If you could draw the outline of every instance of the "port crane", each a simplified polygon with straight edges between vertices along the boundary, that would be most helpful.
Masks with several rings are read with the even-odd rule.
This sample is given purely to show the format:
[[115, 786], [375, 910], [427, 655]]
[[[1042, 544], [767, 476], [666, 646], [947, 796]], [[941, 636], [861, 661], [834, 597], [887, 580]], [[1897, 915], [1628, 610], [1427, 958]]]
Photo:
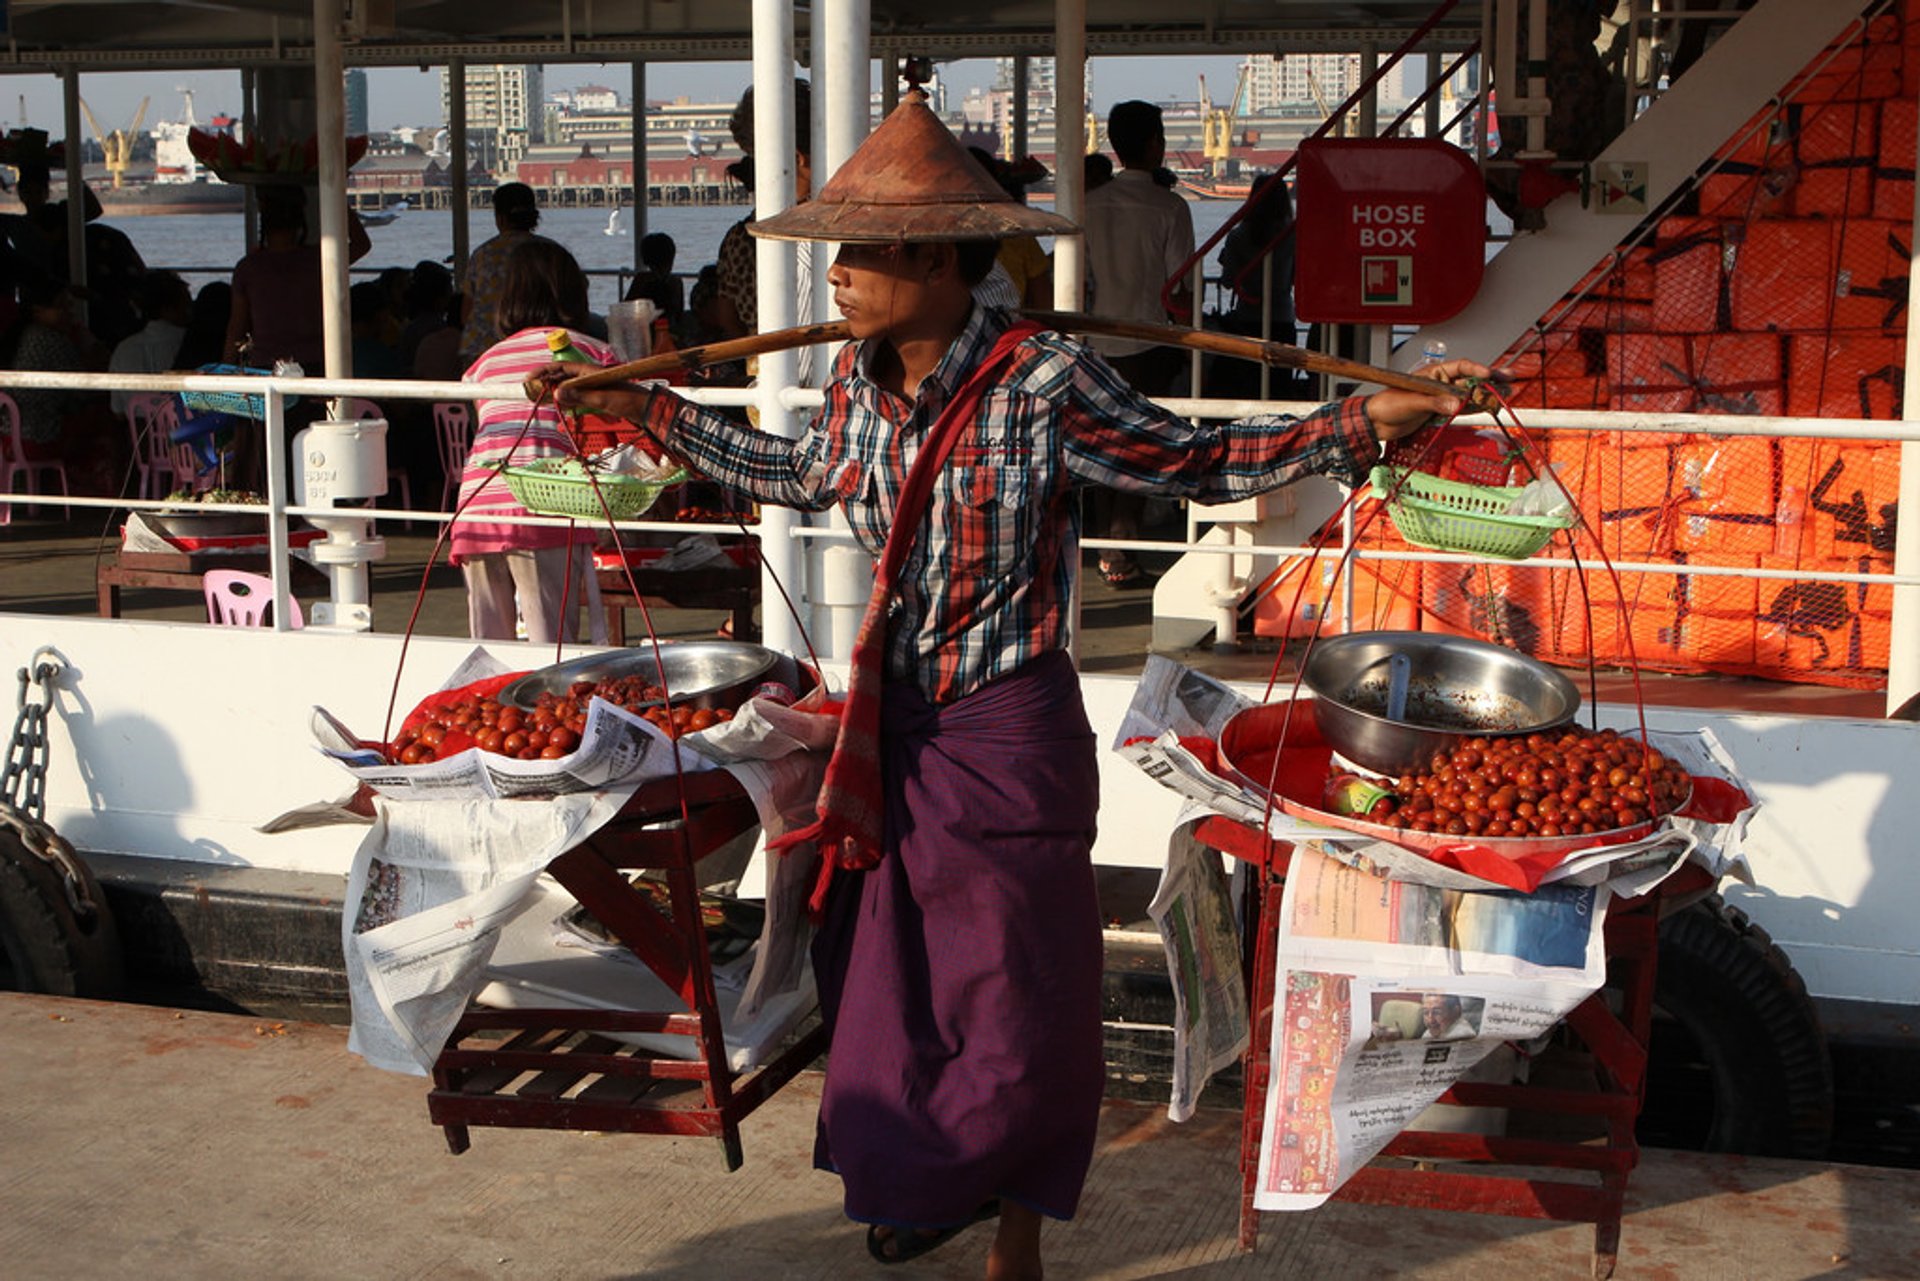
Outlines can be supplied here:
[[124, 174], [129, 165], [134, 145], [149, 106], [150, 98], [143, 98], [129, 126], [123, 130], [106, 131], [102, 129], [83, 97], [80, 103], [89, 125], [100, 142], [113, 189], [121, 188]]

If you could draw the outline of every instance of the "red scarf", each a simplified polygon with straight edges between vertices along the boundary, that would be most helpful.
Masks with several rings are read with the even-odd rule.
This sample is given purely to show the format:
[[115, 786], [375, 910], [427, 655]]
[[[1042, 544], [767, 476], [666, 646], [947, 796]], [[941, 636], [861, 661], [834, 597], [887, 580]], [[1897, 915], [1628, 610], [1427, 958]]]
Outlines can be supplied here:
[[938, 477], [957, 443], [975, 421], [987, 387], [1011, 359], [1019, 343], [1045, 329], [1031, 321], [1016, 321], [1003, 333], [932, 426], [903, 486], [856, 640], [836, 741], [816, 804], [817, 821], [787, 833], [769, 844], [777, 851], [806, 840], [819, 844], [823, 865], [812, 906], [819, 911], [835, 865], [859, 871], [875, 867], [882, 857], [884, 810], [879, 735], [889, 603], [914, 544]]

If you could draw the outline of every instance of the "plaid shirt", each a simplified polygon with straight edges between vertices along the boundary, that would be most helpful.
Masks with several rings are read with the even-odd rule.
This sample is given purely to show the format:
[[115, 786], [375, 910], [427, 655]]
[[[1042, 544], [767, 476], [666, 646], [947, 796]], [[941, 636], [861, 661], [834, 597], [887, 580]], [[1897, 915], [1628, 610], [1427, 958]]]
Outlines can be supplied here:
[[[973, 431], [961, 439], [939, 479], [894, 600], [889, 634], [888, 676], [911, 681], [935, 704], [956, 700], [1037, 655], [1068, 645], [1073, 577], [1078, 570], [1080, 517], [1074, 490], [1081, 485], [1223, 503], [1275, 489], [1307, 474], [1326, 473], [1357, 486], [1380, 452], [1360, 398], [1339, 402], [1303, 418], [1266, 414], [1227, 424], [1199, 425], [1180, 418], [1132, 391], [1098, 355], [1074, 340], [1050, 331], [1026, 340], [983, 400]], [[867, 344], [850, 344], [840, 353], [822, 410], [795, 442], [743, 427], [704, 407], [681, 402], [667, 443], [706, 476], [767, 503], [814, 511], [842, 505], [857, 540], [876, 558], [884, 544], [906, 475], [928, 430], [1009, 322], [1006, 313], [976, 306], [965, 329], [910, 403], [873, 381]]]

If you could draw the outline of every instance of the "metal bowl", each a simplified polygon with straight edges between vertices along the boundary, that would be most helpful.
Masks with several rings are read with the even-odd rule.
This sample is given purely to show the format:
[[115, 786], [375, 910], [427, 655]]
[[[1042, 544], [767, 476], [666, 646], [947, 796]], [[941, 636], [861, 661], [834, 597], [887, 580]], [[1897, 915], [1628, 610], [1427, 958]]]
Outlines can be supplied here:
[[[1580, 696], [1572, 681], [1557, 670], [1506, 647], [1461, 637], [1419, 632], [1364, 632], [1323, 639], [1313, 644], [1302, 681], [1316, 695], [1318, 724], [1326, 742], [1351, 763], [1382, 774], [1398, 775], [1423, 769], [1430, 757], [1472, 736], [1539, 732], [1569, 723], [1579, 708]], [[1394, 657], [1407, 658], [1406, 705], [1402, 719], [1389, 719], [1388, 706]]]
[[593, 682], [636, 675], [652, 683], [665, 683], [675, 702], [697, 707], [737, 709], [762, 683], [779, 677], [776, 669], [785, 657], [774, 650], [752, 643], [711, 640], [661, 643], [657, 662], [652, 644], [580, 657], [531, 672], [503, 687], [498, 695], [500, 702], [531, 710], [542, 692], [563, 693], [575, 682]]
[[167, 538], [196, 538], [233, 537], [267, 533], [266, 510], [257, 515], [235, 512], [194, 512], [174, 510], [144, 513], [144, 518], [150, 528]]

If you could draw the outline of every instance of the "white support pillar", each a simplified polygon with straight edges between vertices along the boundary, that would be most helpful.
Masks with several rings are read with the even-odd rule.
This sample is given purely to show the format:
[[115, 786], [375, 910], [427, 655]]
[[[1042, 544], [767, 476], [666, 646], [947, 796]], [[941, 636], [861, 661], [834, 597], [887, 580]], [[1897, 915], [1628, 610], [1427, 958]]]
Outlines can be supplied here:
[[[814, 150], [813, 180], [817, 188], [843, 165], [871, 131], [871, 0], [825, 0], [815, 5], [814, 114], [818, 140]], [[844, 539], [815, 539], [802, 549], [808, 577], [808, 625], [815, 649], [824, 658], [849, 659], [873, 584], [874, 561], [861, 547]], [[834, 315], [827, 276], [834, 245], [814, 246], [814, 317], [826, 318]], [[849, 528], [843, 513], [837, 509], [809, 523], [841, 530]], [[816, 357], [815, 368], [824, 383], [828, 362]], [[886, 58], [882, 68], [892, 69], [893, 58]]]
[[66, 164], [66, 206], [68, 249], [68, 279], [78, 286], [83, 286], [87, 278], [84, 199], [83, 142], [78, 69], [68, 67], [62, 75]]
[[[754, 116], [755, 211], [758, 218], [767, 219], [792, 205], [794, 196], [796, 140], [793, 105], [794, 33], [792, 0], [752, 0]], [[797, 600], [803, 595], [802, 557], [792, 533], [797, 519], [790, 509], [768, 506], [761, 511], [763, 637], [766, 646], [791, 653], [802, 648], [799, 630], [784, 607], [776, 579]], [[759, 238], [756, 242], [758, 329], [767, 332], [794, 326], [797, 317], [795, 247], [787, 242]], [[759, 429], [784, 438], [796, 437], [800, 428], [796, 416], [781, 403], [779, 392], [797, 381], [797, 358], [793, 350], [760, 356], [756, 383]]]
[[631, 65], [631, 100], [632, 110], [631, 173], [634, 203], [632, 232], [634, 269], [641, 271], [640, 242], [648, 234], [649, 188], [646, 112], [647, 90], [647, 63], [636, 58]]
[[340, 378], [351, 377], [351, 334], [348, 301], [349, 280], [348, 231], [346, 197], [344, 64], [340, 36], [343, 0], [314, 0], [314, 59], [320, 226], [320, 246], [326, 377]]
[[448, 113], [452, 251], [456, 287], [464, 293], [467, 287], [465, 274], [470, 253], [466, 91], [466, 65], [464, 59], [454, 58], [448, 64], [449, 101]]
[[[1887, 700], [1889, 714], [1920, 692], [1920, 587], [1896, 586], [1893, 591]], [[1901, 445], [1898, 499], [1902, 519], [1897, 524], [1893, 572], [1903, 575], [1920, 574], [1920, 442], [1905, 442]], [[1909, 422], [1920, 421], [1920, 324], [1913, 323], [1914, 307], [1920, 305], [1920, 281], [1909, 279], [1903, 391], [1903, 417]], [[1920, 189], [1915, 190], [1914, 225], [1920, 228]], [[1888, 163], [1899, 164], [1911, 162], [1894, 155]]]
[[[1060, 0], [1055, 9], [1055, 212], [1079, 224], [1084, 218], [1084, 156], [1088, 150], [1085, 125], [1086, 43], [1086, 0]], [[1085, 295], [1085, 257], [1083, 239], [1077, 235], [1056, 237], [1054, 256], [1054, 304], [1057, 309], [1080, 311]]]

